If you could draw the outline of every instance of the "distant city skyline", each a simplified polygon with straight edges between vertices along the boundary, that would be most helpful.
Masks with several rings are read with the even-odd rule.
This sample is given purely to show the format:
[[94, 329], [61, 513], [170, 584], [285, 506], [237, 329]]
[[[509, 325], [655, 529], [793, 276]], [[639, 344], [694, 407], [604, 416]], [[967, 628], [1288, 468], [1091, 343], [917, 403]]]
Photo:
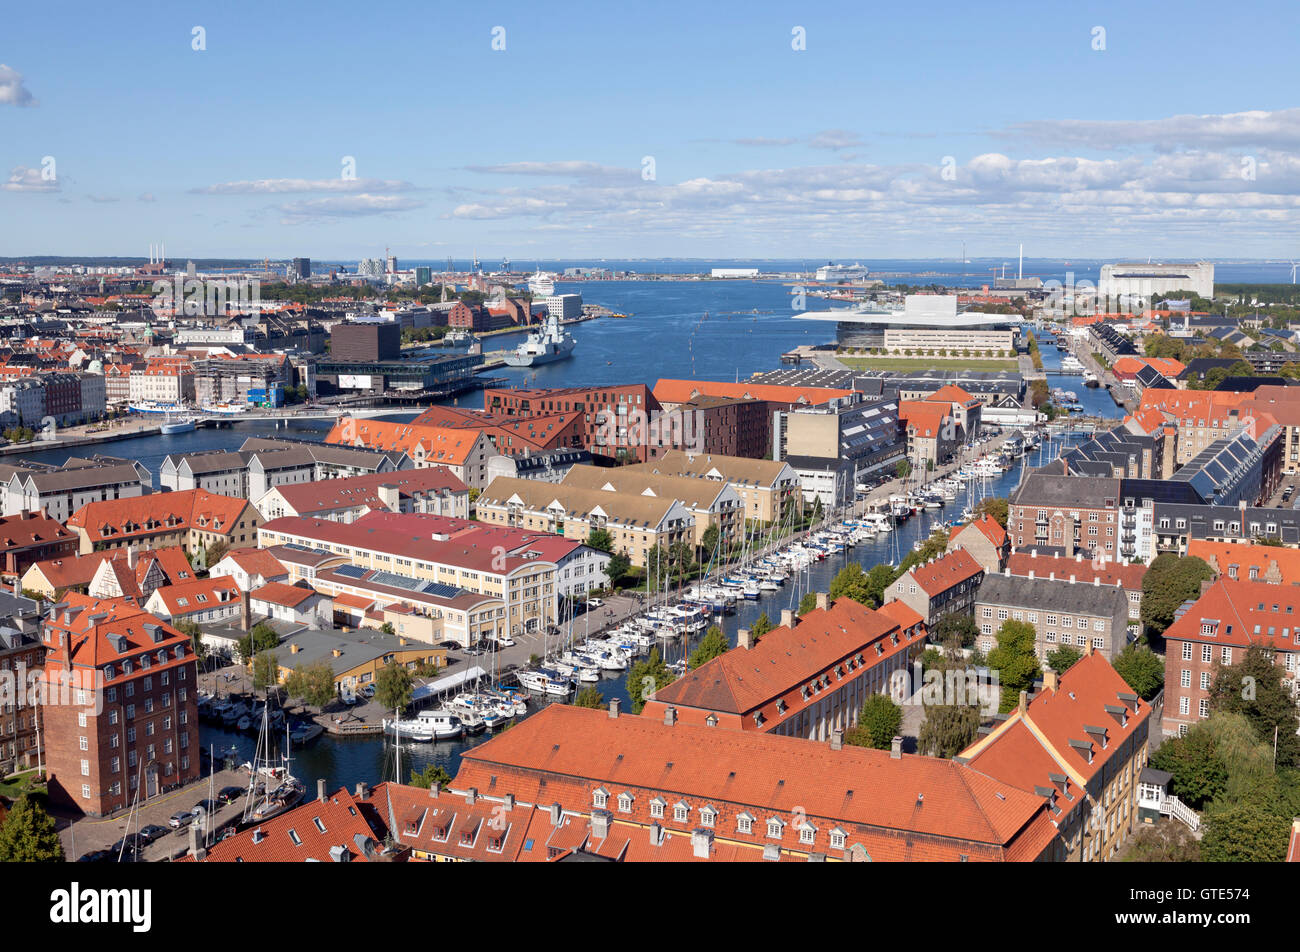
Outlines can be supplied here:
[[[1177, 13], [1104, 2], [1083, 11], [1009, 3], [882, 9], [832, 4], [806, 10], [766, 2], [725, 9], [668, 1], [646, 10], [503, 4], [488, 11], [397, 2], [374, 10], [341, 3], [178, 8], [143, 18], [76, 1], [53, 12], [25, 6], [7, 13], [0, 74], [0, 256], [145, 256], [150, 244], [165, 243], [172, 260], [215, 258], [354, 260], [390, 253], [406, 261], [479, 258], [512, 261], [671, 258], [718, 260], [960, 259], [1010, 258], [1022, 241], [1035, 258], [1300, 260], [1300, 81], [1289, 29], [1241, 29], [1241, 10], [1187, 3]], [[1294, 23], [1291, 5], [1256, 3], [1253, 23]]]

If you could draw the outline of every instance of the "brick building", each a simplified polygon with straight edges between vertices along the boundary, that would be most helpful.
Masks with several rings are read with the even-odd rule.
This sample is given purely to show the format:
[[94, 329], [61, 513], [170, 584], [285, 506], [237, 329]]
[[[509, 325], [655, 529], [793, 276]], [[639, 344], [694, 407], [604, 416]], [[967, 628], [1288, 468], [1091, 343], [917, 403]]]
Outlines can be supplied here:
[[887, 603], [895, 600], [903, 602], [924, 619], [927, 625], [932, 626], [945, 614], [953, 613], [968, 614], [973, 608], [976, 592], [985, 576], [985, 568], [966, 549], [954, 549], [927, 563], [914, 566], [885, 589], [884, 596]]
[[396, 322], [378, 323], [355, 323], [345, 322], [334, 325], [330, 333], [330, 355], [334, 360], [382, 361], [399, 359], [401, 354], [401, 328]]
[[55, 804], [92, 816], [104, 816], [127, 807], [138, 797], [144, 801], [199, 777], [196, 659], [188, 636], [124, 599], [105, 600], [70, 594], [53, 607], [43, 626], [43, 645], [47, 652], [44, 673], [49, 698], [62, 694], [67, 703], [47, 701], [42, 711], [50, 797]]
[[[595, 454], [614, 458], [622, 456], [644, 462], [648, 457], [648, 442], [638, 433], [629, 431], [629, 415], [635, 421], [640, 415], [648, 420], [663, 409], [645, 384], [574, 388], [524, 389], [488, 388], [484, 390], [484, 408], [495, 417], [530, 417], [557, 414], [579, 413], [580, 446]], [[414, 422], [425, 422], [418, 416]]]
[[1005, 574], [985, 576], [975, 597], [975, 618], [980, 630], [975, 643], [981, 651], [988, 652], [997, 645], [997, 631], [1007, 619], [1028, 623], [1036, 630], [1035, 650], [1040, 659], [1064, 644], [1083, 650], [1095, 649], [1111, 660], [1128, 644], [1129, 617], [1128, 596], [1118, 585], [1104, 585], [1096, 578], [1091, 583], [1012, 576], [1008, 569]]
[[0, 577], [11, 580], [20, 578], [33, 563], [74, 555], [78, 550], [77, 536], [56, 520], [42, 512], [24, 512], [11, 516], [0, 517]]
[[1184, 734], [1189, 728], [1210, 715], [1209, 690], [1219, 665], [1239, 664], [1250, 644], [1259, 644], [1274, 651], [1274, 663], [1284, 670], [1283, 676], [1294, 686], [1300, 671], [1300, 587], [1262, 581], [1234, 580], [1222, 575], [1165, 630], [1165, 698], [1162, 728], [1165, 735]]
[[0, 776], [35, 766], [39, 760], [36, 709], [27, 704], [29, 679], [41, 670], [45, 652], [39, 634], [39, 603], [32, 599], [0, 592], [0, 676], [12, 677], [14, 690], [10, 696], [0, 697]]

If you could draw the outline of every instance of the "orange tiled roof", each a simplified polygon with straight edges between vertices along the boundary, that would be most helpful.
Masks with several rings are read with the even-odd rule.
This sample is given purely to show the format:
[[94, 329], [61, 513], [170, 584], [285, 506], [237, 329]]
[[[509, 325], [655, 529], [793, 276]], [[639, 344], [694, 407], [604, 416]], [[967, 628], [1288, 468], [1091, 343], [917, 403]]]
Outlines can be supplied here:
[[972, 528], [979, 532], [998, 549], [1007, 543], [1008, 536], [1004, 527], [989, 515], [986, 513], [979, 518], [963, 526], [954, 529], [950, 536], [950, 540], [956, 540], [962, 532]]
[[379, 835], [371, 826], [360, 803], [344, 787], [325, 800], [312, 800], [234, 836], [216, 843], [207, 852], [204, 862], [303, 862], [310, 859], [322, 862], [338, 861], [330, 851], [342, 846], [347, 852], [347, 862], [366, 862], [365, 840], [377, 841]]
[[115, 540], [193, 529], [228, 535], [235, 527], [248, 505], [244, 499], [219, 495], [200, 489], [193, 489], [88, 503], [71, 516], [66, 523], [69, 527], [82, 530], [91, 541]]
[[310, 588], [278, 582], [270, 582], [250, 592], [250, 598], [260, 601], [290, 607], [296, 607], [319, 593]]
[[928, 596], [932, 598], [956, 585], [983, 573], [983, 568], [966, 549], [955, 549], [925, 564], [913, 566], [908, 573]]
[[[1300, 550], [1279, 546], [1268, 546], [1251, 543], [1228, 543], [1199, 539], [1189, 539], [1187, 554], [1203, 559], [1219, 574], [1248, 581], [1256, 577], [1262, 582], [1270, 572], [1280, 575], [1281, 584], [1300, 584]], [[1235, 572], [1230, 572], [1230, 567], [1236, 566]]]
[[781, 403], [797, 403], [811, 405], [821, 405], [832, 399], [845, 396], [853, 392], [845, 389], [787, 386], [741, 382], [737, 383], [672, 379], [660, 379], [656, 384], [653, 392], [656, 399], [662, 404], [682, 404], [700, 396], [759, 399]]

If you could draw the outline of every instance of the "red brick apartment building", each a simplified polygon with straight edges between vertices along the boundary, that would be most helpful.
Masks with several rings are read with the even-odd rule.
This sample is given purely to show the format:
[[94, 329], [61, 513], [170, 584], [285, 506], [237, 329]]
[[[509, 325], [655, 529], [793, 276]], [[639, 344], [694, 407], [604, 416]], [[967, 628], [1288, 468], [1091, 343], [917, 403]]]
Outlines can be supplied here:
[[738, 646], [657, 691], [643, 709], [642, 716], [653, 719], [675, 718], [687, 723], [823, 740], [856, 724], [857, 715], [870, 694], [888, 692], [892, 673], [907, 670], [925, 648], [927, 630], [921, 617], [901, 603], [890, 603], [876, 612], [846, 597], [832, 602], [825, 593], [817, 593], [818, 607], [801, 618], [788, 610], [782, 613], [781, 624], [754, 643], [746, 629], [740, 632]]
[[62, 692], [67, 703], [48, 702], [42, 712], [50, 795], [53, 802], [91, 816], [104, 816], [130, 806], [139, 788], [142, 801], [199, 777], [196, 660], [188, 636], [124, 599], [105, 600], [70, 594], [53, 608], [43, 627], [46, 690], [51, 699], [59, 697], [61, 683], [71, 683], [75, 690]]
[[74, 555], [78, 552], [79, 541], [77, 535], [43, 511], [27, 512], [0, 518], [0, 576], [8, 580], [19, 578], [35, 563]]
[[629, 430], [628, 417], [647, 420], [661, 411], [661, 406], [645, 384], [575, 388], [529, 389], [487, 388], [484, 392], [484, 410], [498, 417], [530, 417], [557, 414], [579, 413], [580, 446], [595, 454], [615, 458], [622, 452], [641, 462], [648, 458], [646, 441]]
[[1162, 728], [1166, 735], [1185, 734], [1190, 727], [1209, 716], [1209, 692], [1218, 666], [1239, 663], [1252, 643], [1274, 650], [1274, 663], [1284, 669], [1284, 677], [1294, 685], [1300, 669], [1300, 588], [1263, 581], [1234, 580], [1222, 575], [1163, 633], [1166, 641], [1165, 701]]

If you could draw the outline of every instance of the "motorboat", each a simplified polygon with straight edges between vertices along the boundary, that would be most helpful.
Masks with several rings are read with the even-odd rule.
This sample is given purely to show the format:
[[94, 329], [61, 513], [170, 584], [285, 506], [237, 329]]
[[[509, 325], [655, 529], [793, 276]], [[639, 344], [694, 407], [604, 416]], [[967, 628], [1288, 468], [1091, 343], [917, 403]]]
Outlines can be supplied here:
[[424, 725], [431, 732], [433, 740], [441, 740], [454, 739], [463, 735], [465, 729], [463, 721], [457, 714], [443, 709], [434, 709], [419, 712], [414, 720]]
[[428, 743], [433, 741], [434, 737], [432, 726], [418, 720], [386, 719], [382, 721], [383, 730], [397, 740], [422, 743]]
[[528, 690], [552, 696], [566, 697], [572, 692], [572, 681], [552, 669], [540, 668], [533, 670], [524, 670], [517, 673], [521, 685]]

